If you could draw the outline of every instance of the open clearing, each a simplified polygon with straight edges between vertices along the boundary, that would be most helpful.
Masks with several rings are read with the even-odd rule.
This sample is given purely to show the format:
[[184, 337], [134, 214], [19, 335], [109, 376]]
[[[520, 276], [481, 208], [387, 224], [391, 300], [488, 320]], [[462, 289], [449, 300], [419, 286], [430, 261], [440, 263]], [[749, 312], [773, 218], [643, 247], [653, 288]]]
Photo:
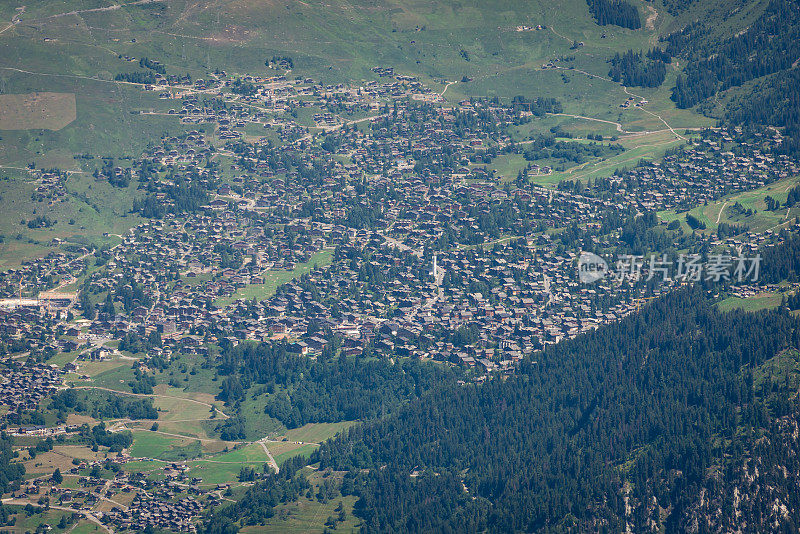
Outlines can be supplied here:
[[354, 421], [345, 421], [336, 423], [309, 423], [298, 428], [287, 430], [284, 435], [289, 441], [295, 441], [305, 443], [321, 443], [344, 430], [357, 423]]
[[238, 290], [228, 297], [223, 297], [216, 300], [215, 305], [220, 306], [226, 306], [234, 302], [239, 299], [249, 300], [254, 299], [261, 301], [270, 297], [274, 294], [279, 286], [299, 277], [309, 272], [315, 267], [324, 267], [331, 263], [333, 256], [333, 251], [329, 249], [324, 249], [313, 255], [308, 262], [297, 264], [293, 270], [271, 270], [260, 273], [266, 283], [262, 284], [253, 284]]
[[35, 92], [26, 94], [8, 94], [0, 95], [0, 130], [11, 130], [44, 129], [56, 131], [68, 125], [77, 118], [75, 93]]
[[[309, 499], [302, 495], [295, 503], [279, 504], [275, 509], [275, 515], [267, 521], [265, 525], [244, 527], [240, 532], [253, 534], [284, 533], [320, 533], [326, 530], [323, 524], [328, 517], [338, 517], [337, 509], [340, 503], [345, 511], [345, 521], [338, 523], [335, 531], [348, 532], [356, 532], [361, 522], [352, 512], [356, 500], [355, 496], [349, 495], [332, 499], [323, 503], [314, 497]], [[340, 484], [344, 474], [340, 472], [320, 473], [306, 468], [305, 472], [312, 487], [312, 494], [316, 495], [320, 486], [329, 478]]]
[[781, 293], [766, 292], [746, 298], [734, 297], [730, 297], [718, 303], [717, 306], [720, 311], [730, 311], [734, 309], [740, 309], [744, 311], [757, 311], [765, 309], [777, 308], [781, 303], [784, 295]]
[[285, 445], [284, 443], [268, 443], [267, 445], [277, 464], [280, 465], [286, 461], [297, 456], [302, 456], [309, 457], [319, 446], [315, 444], [296, 445], [294, 444]]

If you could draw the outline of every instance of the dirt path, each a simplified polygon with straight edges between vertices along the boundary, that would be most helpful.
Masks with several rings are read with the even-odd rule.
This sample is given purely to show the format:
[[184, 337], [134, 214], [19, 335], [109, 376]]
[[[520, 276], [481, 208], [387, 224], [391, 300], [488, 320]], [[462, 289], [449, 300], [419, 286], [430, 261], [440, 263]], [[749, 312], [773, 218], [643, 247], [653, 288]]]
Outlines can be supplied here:
[[631, 132], [623, 129], [621, 123], [613, 121], [589, 117], [587, 116], [578, 115], [562, 113], [548, 113], [549, 115], [560, 116], [564, 116], [586, 120], [605, 123], [614, 125], [617, 131], [624, 134], [645, 133], [654, 133], [649, 131], [641, 132]]
[[722, 214], [724, 210], [728, 203], [728, 201], [725, 201], [721, 207], [718, 214], [716, 219], [715, 224], [719, 224]]
[[439, 95], [441, 97], [443, 97], [445, 93], [450, 86], [455, 84], [459, 82], [455, 81], [451, 81], [453, 82], [447, 82], [444, 88]]
[[11, 67], [0, 67], [0, 70], [7, 70], [27, 74], [41, 76], [63, 77], [68, 78], [89, 80], [91, 81], [107, 83], [128, 85], [142, 87], [146, 84], [123, 81], [113, 80], [108, 80], [100, 78], [88, 76], [65, 74], [37, 72]]
[[556, 35], [561, 38], [569, 42], [569, 43], [573, 43], [573, 40], [557, 32], [552, 26], [548, 26], [551, 31]]
[[790, 223], [794, 222], [795, 221], [789, 219], [789, 216], [791, 208], [787, 208], [786, 216], [784, 221], [768, 229], [767, 231], [771, 231], [776, 229], [781, 228]]
[[19, 6], [17, 10], [10, 23], [0, 31], [0, 35], [7, 30], [20, 22], [20, 18], [24, 13], [26, 6]]
[[261, 446], [268, 457], [270, 466], [274, 469], [276, 475], [280, 470], [278, 465], [274, 458], [268, 449], [265, 442], [266, 438], [262, 438], [264, 439], [257, 441]]
[[[183, 435], [179, 434], [166, 432], [158, 430], [153, 430], [142, 428], [136, 428], [132, 429], [128, 427], [123, 423], [120, 429], [140, 431], [144, 431], [168, 436], [173, 437], [204, 442], [213, 442], [234, 443], [238, 443], [247, 444], [247, 442], [228, 442], [220, 439], [206, 438], [202, 438], [194, 436]], [[134, 421], [126, 421], [129, 422], [136, 422]], [[220, 462], [223, 463], [229, 463], [227, 462]]]
[[139, 397], [153, 398], [155, 397], [169, 399], [176, 399], [202, 405], [212, 409], [212, 408], [226, 420], [230, 417], [214, 405], [193, 399], [181, 397], [156, 394], [139, 394], [121, 391], [103, 387], [95, 386], [77, 386], [72, 389], [94, 389], [124, 395]]
[[25, 22], [34, 22], [47, 20], [85, 13], [96, 12], [101, 12], [117, 10], [124, 7], [135, 5], [154, 3], [165, 3], [166, 0], [136, 0], [136, 1], [119, 4], [114, 4], [104, 7], [70, 11], [30, 20]]
[[[575, 179], [580, 179], [584, 177], [592, 174], [600, 170], [612, 167], [617, 166], [624, 163], [641, 159], [642, 155], [637, 155], [626, 159], [617, 160], [605, 165], [600, 165], [593, 168], [582, 174], [574, 176]], [[661, 143], [655, 143], [647, 145], [640, 145], [638, 148], [646, 146], [659, 146], [676, 142], [672, 140], [665, 141]]]
[[645, 28], [649, 30], [655, 30], [655, 22], [658, 16], [658, 12], [652, 5], [648, 5], [647, 8], [649, 13], [646, 17]]
[[[640, 106], [638, 109], [658, 119], [679, 139], [686, 140], [686, 138], [676, 132], [673, 128], [663, 117]], [[566, 70], [581, 73], [591, 77], [596, 78], [613, 83], [617, 83], [609, 78], [594, 74], [578, 69], [571, 69], [559, 66], [555, 66], [556, 69]], [[644, 101], [644, 96], [631, 92], [627, 86], [621, 86], [625, 94]], [[612, 121], [608, 121], [579, 116], [575, 116], [573, 117], [593, 120], [597, 120], [617, 125], [617, 130], [623, 132], [620, 124]]]
[[[381, 115], [370, 116], [355, 120], [342, 122], [343, 123], [328, 127], [325, 126], [321, 127], [322, 132], [327, 133], [338, 130], [345, 126], [350, 126], [375, 119], [385, 117], [389, 114], [379, 114]], [[301, 137], [290, 143], [292, 145], [312, 138], [313, 134], [309, 133]]]

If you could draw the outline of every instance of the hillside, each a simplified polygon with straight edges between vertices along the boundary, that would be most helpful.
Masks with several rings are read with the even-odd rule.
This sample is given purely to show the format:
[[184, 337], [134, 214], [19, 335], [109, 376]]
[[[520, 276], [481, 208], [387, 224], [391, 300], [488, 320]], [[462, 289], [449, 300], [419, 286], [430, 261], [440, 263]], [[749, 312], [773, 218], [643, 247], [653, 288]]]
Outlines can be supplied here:
[[[419, 77], [452, 99], [468, 96], [550, 96], [564, 99], [566, 112], [617, 121], [617, 101], [626, 98], [619, 86], [608, 80], [606, 60], [616, 52], [645, 49], [654, 44], [671, 17], [663, 11], [640, 30], [596, 25], [584, 0], [569, 0], [557, 6], [547, 2], [451, 3], [398, 2], [394, 3], [344, 2], [319, 6], [295, 1], [277, 3], [240, 0], [218, 2], [131, 2], [113, 10], [83, 2], [27, 4], [18, 24], [9, 24], [0, 36], [0, 66], [4, 93], [24, 93], [35, 90], [60, 90], [78, 95], [78, 121], [56, 132], [39, 131], [38, 143], [22, 132], [5, 134], [5, 165], [33, 161], [42, 166], [54, 161], [56, 148], [74, 153], [103, 152], [112, 155], [132, 155], [147, 142], [139, 133], [143, 130], [167, 131], [158, 116], [139, 117], [129, 115], [132, 110], [165, 107], [156, 99], [138, 93], [128, 84], [112, 82], [116, 74], [137, 69], [123, 57], [158, 59], [169, 72], [203, 78], [216, 68], [235, 73], [270, 74], [265, 62], [274, 57], [291, 57], [293, 73], [335, 82], [376, 79], [373, 66], [393, 67], [398, 73]], [[667, 90], [647, 93], [655, 108], [669, 113], [676, 128], [702, 124], [690, 114], [678, 112], [666, 100]], [[662, 125], [658, 120], [635, 113], [620, 118], [634, 130]], [[541, 68], [543, 64], [564, 57], [574, 59], [563, 65], [577, 72]], [[467, 76], [471, 82], [449, 85]], [[584, 70], [595, 77], [590, 78], [576, 70]]]
[[[73, 0], [62, 2], [33, 2], [17, 8], [6, 5], [0, 26], [0, 126], [0, 170], [8, 180], [0, 184], [0, 196], [10, 200], [10, 215], [0, 229], [7, 242], [0, 245], [0, 261], [10, 267], [42, 254], [52, 238], [83, 244], [117, 244], [108, 234], [121, 235], [139, 220], [124, 217], [141, 192], [94, 187], [83, 178], [100, 166], [99, 158], [135, 159], [159, 137], [176, 135], [187, 129], [168, 114], [177, 112], [176, 102], [141, 87], [155, 72], [142, 64], [142, 60], [154, 61], [165, 75], [205, 81], [221, 70], [232, 76], [290, 74], [330, 83], [349, 82], [357, 86], [383, 79], [374, 68], [389, 68], [399, 75], [415, 77], [453, 103], [465, 97], [551, 97], [562, 102], [562, 115], [552, 117], [525, 135], [557, 129], [581, 135], [632, 136], [629, 144], [638, 158], [656, 158], [681, 139], [647, 131], [707, 127], [715, 122], [696, 113], [677, 109], [669, 97], [678, 69], [674, 63], [665, 69], [665, 81], [658, 87], [629, 90], [610, 79], [608, 60], [629, 50], [649, 50], [676, 22], [671, 14], [646, 2], [635, 2], [644, 24], [635, 30], [613, 25], [598, 26], [585, 0], [567, 0], [557, 5], [543, 1], [525, 2], [338, 2], [321, 5], [306, 2], [206, 1], [133, 1], [118, 4]], [[46, 215], [57, 223], [46, 231], [31, 232], [13, 223], [41, 215], [25, 198], [31, 194], [30, 166], [39, 169], [57, 168], [74, 173], [65, 184], [68, 203], [48, 208]], [[611, 160], [611, 169], [637, 161], [631, 154]], [[632, 105], [633, 95], [649, 102], [646, 108]], [[62, 95], [46, 100], [36, 94]]]
[[121, 0], [36, 0], [0, 4], [0, 517], [0, 531], [81, 534], [99, 531], [228, 534], [367, 532], [795, 532], [800, 522], [797, 476], [800, 370], [800, 0]]
[[775, 312], [756, 314], [715, 312], [698, 291], [681, 291], [643, 310], [638, 316], [544, 351], [508, 380], [496, 379], [480, 387], [460, 386], [440, 389], [389, 419], [357, 428], [323, 446], [312, 458], [324, 467], [348, 471], [354, 480], [357, 513], [370, 531], [452, 530], [457, 531], [543, 531], [554, 529], [686, 532], [698, 527], [707, 532], [727, 531], [736, 525], [749, 533], [796, 525], [798, 508], [791, 478], [783, 478], [779, 471], [793, 472], [796, 460], [796, 369], [774, 376], [770, 368], [797, 351], [798, 319]]

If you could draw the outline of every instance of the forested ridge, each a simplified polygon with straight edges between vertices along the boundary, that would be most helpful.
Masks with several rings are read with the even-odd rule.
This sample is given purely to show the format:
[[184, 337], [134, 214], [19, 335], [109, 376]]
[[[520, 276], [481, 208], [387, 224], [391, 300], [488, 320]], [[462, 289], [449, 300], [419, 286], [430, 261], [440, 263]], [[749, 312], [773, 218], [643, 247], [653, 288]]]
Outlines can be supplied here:
[[740, 125], [764, 125], [784, 127], [787, 140], [780, 149], [783, 153], [800, 154], [800, 119], [798, 115], [800, 92], [798, 81], [797, 62], [800, 57], [800, 2], [796, 0], [771, 0], [753, 23], [735, 35], [723, 38], [712, 38], [711, 24], [720, 24], [719, 20], [696, 21], [680, 31], [666, 37], [666, 53], [674, 57], [681, 57], [685, 62], [683, 73], [678, 76], [672, 97], [679, 108], [689, 108], [700, 104], [700, 110], [711, 105], [707, 99], [732, 88], [745, 87], [720, 111], [722, 121]]
[[719, 91], [741, 85], [750, 80], [790, 68], [800, 55], [800, 3], [796, 0], [772, 0], [757, 20], [745, 30], [734, 36], [718, 41], [707, 39], [708, 25], [715, 22], [696, 23], [665, 38], [668, 45], [666, 51], [673, 56], [681, 55], [689, 61], [685, 68], [685, 75], [679, 76], [673, 97], [678, 106], [683, 108], [690, 107]]
[[[707, 522], [708, 528], [735, 521], [731, 492], [720, 494], [720, 510], [707, 517], [694, 514], [701, 489], [720, 492], [719, 484], [733, 484], [741, 470], [743, 452], [763, 445], [758, 436], [779, 438], [780, 418], [796, 410], [795, 402], [777, 402], [772, 388], [754, 387], [754, 371], [779, 352], [800, 346], [799, 321], [784, 311], [719, 313], [701, 289], [682, 289], [616, 324], [548, 348], [506, 380], [492, 379], [482, 386], [456, 385], [437, 389], [386, 419], [352, 429], [345, 435], [323, 445], [312, 459], [324, 467], [351, 471], [358, 500], [356, 510], [368, 531], [448, 530], [457, 531], [542, 531], [566, 529], [622, 531], [629, 522], [636, 533], [661, 526], [672, 532], [682, 531], [693, 521]], [[795, 517], [775, 518], [770, 507], [754, 493], [748, 505], [764, 507], [746, 520], [751, 532], [762, 530], [774, 518], [788, 525]], [[774, 490], [781, 500], [791, 499], [791, 476]]]

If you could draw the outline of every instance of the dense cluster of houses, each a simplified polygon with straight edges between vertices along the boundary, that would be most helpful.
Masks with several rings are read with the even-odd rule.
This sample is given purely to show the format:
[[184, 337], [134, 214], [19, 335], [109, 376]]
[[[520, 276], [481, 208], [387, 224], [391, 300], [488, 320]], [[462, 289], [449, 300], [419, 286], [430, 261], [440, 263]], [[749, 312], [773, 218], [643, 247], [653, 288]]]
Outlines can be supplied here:
[[190, 497], [174, 501], [166, 501], [151, 497], [144, 493], [138, 493], [126, 510], [112, 511], [104, 514], [104, 519], [112, 523], [118, 528], [141, 532], [149, 527], [163, 529], [175, 532], [196, 532], [195, 520], [200, 516], [203, 508], [200, 502]]
[[[666, 156], [663, 161], [646, 163], [624, 174], [614, 176], [609, 183], [615, 194], [613, 199], [619, 207], [634, 206], [641, 211], [671, 209], [685, 211], [706, 202], [711, 202], [727, 194], [761, 187], [771, 183], [800, 173], [800, 163], [784, 154], [775, 154], [765, 150], [761, 144], [735, 143], [736, 131], [717, 130], [708, 132], [695, 144], [680, 153]], [[781, 143], [781, 133], [770, 131], [752, 134], [772, 150]], [[594, 192], [600, 197], [603, 192], [596, 187]]]
[[53, 169], [48, 171], [42, 170], [33, 170], [32, 176], [35, 181], [35, 187], [31, 197], [32, 202], [42, 203], [46, 201], [49, 206], [66, 201], [67, 197], [67, 193], [65, 185], [70, 173]]
[[[167, 360], [177, 352], [209, 353], [209, 343], [283, 340], [291, 351], [313, 357], [333, 348], [348, 356], [429, 358], [475, 370], [472, 377], [480, 382], [491, 372], [510, 373], [524, 356], [635, 312], [643, 302], [673, 289], [680, 281], [649, 284], [644, 279], [620, 282], [609, 276], [590, 284], [580, 282], [576, 264], [584, 244], [613, 255], [626, 249], [619, 222], [664, 210], [684, 211], [734, 192], [756, 189], [800, 172], [800, 164], [774, 150], [782, 141], [779, 133], [711, 129], [664, 159], [586, 183], [561, 183], [556, 189], [537, 186], [529, 177], [552, 172], [550, 165], [530, 163], [516, 180], [501, 180], [491, 166], [499, 154], [524, 153], [524, 145], [510, 139], [510, 127], [531, 120], [530, 112], [489, 100], [464, 101], [451, 106], [413, 77], [398, 75], [389, 67], [374, 68], [379, 79], [359, 86], [322, 84], [303, 78], [211, 75], [205, 81], [158, 74], [150, 89], [181, 103], [172, 111], [183, 123], [213, 125], [214, 139], [199, 125], [181, 135], [163, 137], [127, 167], [110, 167], [95, 177], [101, 180], [129, 179], [148, 195], [139, 211], [148, 219], [125, 235], [118, 247], [98, 252], [78, 245], [0, 273], [0, 348], [4, 354], [36, 356], [7, 362], [0, 379], [0, 401], [11, 415], [34, 410], [61, 385], [63, 373], [76, 367], [35, 363], [37, 356], [74, 351], [79, 359], [104, 359], [108, 349], [98, 345], [113, 340], [146, 340], [140, 350]], [[192, 533], [203, 505], [220, 501], [187, 478], [185, 464], [165, 465], [162, 478], [129, 477], [121, 470], [113, 480], [83, 477], [80, 490], [51, 489], [61, 502], [88, 512], [118, 492], [136, 493], [129, 506], [115, 506], [101, 517], [115, 528], [142, 531], [149, 527]], [[685, 237], [694, 248], [751, 251], [776, 239], [774, 233], [742, 233], [731, 238], [699, 233]], [[40, 171], [34, 201], [60, 202], [67, 174]], [[32, 297], [81, 277], [79, 302], [57, 307]], [[775, 288], [749, 283], [734, 290], [742, 298]], [[311, 107], [311, 125], [297, 118], [297, 109]], [[255, 126], [271, 134], [263, 138], [244, 134]], [[266, 289], [274, 279], [287, 280], [272, 293]], [[73, 468], [73, 476], [93, 463]], [[145, 356], [137, 364], [148, 372]]]
[[[149, 527], [176, 532], [194, 532], [204, 506], [217, 505], [221, 502], [217, 491], [209, 492], [197, 486], [175, 482], [187, 478], [183, 474], [187, 468], [183, 463], [166, 464], [163, 469], [165, 477], [148, 477], [138, 472], [129, 473], [122, 469], [117, 470], [113, 477], [107, 478], [79, 474], [95, 467], [108, 466], [109, 460], [86, 460], [68, 470], [64, 476], [77, 477], [77, 487], [63, 487], [47, 476], [31, 479], [10, 495], [15, 499], [46, 499], [52, 504], [68, 508], [95, 518], [115, 530], [141, 532]], [[130, 458], [121, 453], [114, 461], [116, 466], [124, 466]], [[120, 496], [129, 493], [132, 497], [120, 498]]]
[[[680, 151], [603, 180], [548, 189], [532, 184], [528, 177], [544, 169], [531, 163], [514, 182], [502, 182], [491, 168], [492, 159], [504, 152], [524, 150], [508, 136], [509, 127], [530, 120], [530, 112], [489, 100], [462, 101], [457, 106], [415, 101], [410, 95], [430, 93], [418, 80], [376, 67], [380, 79], [360, 86], [318, 84], [311, 79], [248, 76], [237, 79], [215, 72], [213, 84], [197, 80], [181, 94], [183, 121], [215, 123], [217, 143], [200, 128], [162, 139], [129, 168], [112, 170], [136, 178], [165, 213], [133, 229], [115, 249], [104, 253], [104, 266], [89, 276], [82, 290], [92, 297], [90, 318], [66, 340], [49, 338], [50, 348], [75, 350], [83, 339], [159, 333], [163, 343], [148, 350], [163, 356], [177, 350], [202, 352], [208, 340], [288, 339], [294, 351], [313, 354], [324, 349], [332, 332], [341, 336], [345, 353], [379, 352], [388, 355], [427, 356], [469, 365], [480, 361], [487, 370], [509, 367], [527, 353], [634, 312], [643, 293], [605, 280], [591, 286], [579, 284], [574, 267], [581, 242], [572, 243], [547, 230], [575, 227], [593, 232], [595, 243], [612, 250], [621, 244], [617, 229], [600, 236], [605, 223], [624, 213], [687, 209], [730, 193], [759, 187], [800, 172], [799, 164], [771, 150], [781, 142], [778, 132], [761, 133], [756, 142], [742, 140], [738, 130], [709, 130]], [[26, 287], [49, 287], [86, 266], [84, 261], [68, 261], [86, 250], [52, 255], [0, 276], [8, 297], [22, 276]], [[272, 275], [308, 264], [308, 274], [283, 286], [267, 301], [231, 301], [237, 290], [264, 284]], [[285, 112], [312, 104], [324, 110], [312, 118], [325, 134], [315, 139]], [[278, 133], [283, 146], [226, 135], [254, 122]], [[206, 192], [207, 203], [195, 208], [175, 188], [187, 183]], [[7, 334], [25, 334], [16, 326], [38, 310], [25, 309], [8, 318]], [[342, 112], [372, 111], [359, 128], [342, 119]], [[324, 250], [335, 251], [331, 264], [312, 269], [310, 263]], [[438, 252], [439, 274], [431, 275], [432, 254]], [[712, 246], [726, 244], [698, 234]], [[735, 242], [758, 242], [753, 235]], [[453, 336], [460, 328], [470, 335]]]
[[61, 386], [64, 370], [56, 366], [30, 362], [11, 362], [3, 367], [0, 376], [0, 404], [8, 407], [6, 415], [12, 413], [20, 414], [31, 411], [37, 410], [42, 399], [52, 394]]
[[87, 263], [86, 258], [78, 259], [91, 252], [91, 248], [80, 246], [69, 252], [54, 251], [41, 258], [23, 261], [19, 268], [11, 268], [0, 272], [0, 298], [10, 299], [32, 297], [43, 291], [51, 289], [63, 281], [72, 279]]

